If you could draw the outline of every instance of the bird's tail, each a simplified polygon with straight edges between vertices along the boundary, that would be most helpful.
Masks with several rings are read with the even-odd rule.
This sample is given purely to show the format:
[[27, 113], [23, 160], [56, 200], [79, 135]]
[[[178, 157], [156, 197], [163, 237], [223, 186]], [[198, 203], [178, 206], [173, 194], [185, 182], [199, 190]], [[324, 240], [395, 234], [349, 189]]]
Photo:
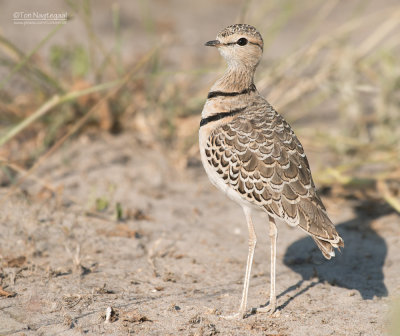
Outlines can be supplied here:
[[339, 239], [338, 243], [333, 243], [332, 241], [328, 241], [320, 239], [314, 236], [312, 236], [313, 239], [321, 251], [325, 258], [329, 260], [330, 258], [335, 256], [335, 253], [334, 248], [338, 248], [340, 251], [340, 247], [344, 247], [344, 243], [341, 237], [338, 237]]
[[299, 205], [300, 220], [299, 225], [303, 230], [310, 234], [326, 259], [330, 259], [335, 255], [334, 248], [344, 247], [344, 242], [337, 232], [334, 225], [330, 220], [325, 210], [319, 206], [307, 200], [303, 200]]

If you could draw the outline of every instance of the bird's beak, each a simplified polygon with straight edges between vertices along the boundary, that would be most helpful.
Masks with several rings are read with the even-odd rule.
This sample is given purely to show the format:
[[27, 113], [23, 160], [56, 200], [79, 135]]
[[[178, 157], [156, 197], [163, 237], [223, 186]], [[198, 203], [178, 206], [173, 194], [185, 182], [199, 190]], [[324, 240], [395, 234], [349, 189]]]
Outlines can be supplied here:
[[221, 42], [218, 40], [211, 40], [213, 41], [209, 41], [205, 43], [205, 46], [208, 46], [217, 47], [221, 45]]

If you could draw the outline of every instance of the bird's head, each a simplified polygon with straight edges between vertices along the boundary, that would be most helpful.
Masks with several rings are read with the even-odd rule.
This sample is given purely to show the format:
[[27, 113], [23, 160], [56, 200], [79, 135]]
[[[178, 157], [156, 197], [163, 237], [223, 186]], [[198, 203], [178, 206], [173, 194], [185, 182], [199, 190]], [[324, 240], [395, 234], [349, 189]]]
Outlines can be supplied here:
[[226, 60], [229, 66], [239, 67], [254, 68], [257, 66], [261, 58], [263, 50], [263, 40], [261, 34], [253, 26], [245, 24], [234, 24], [219, 32], [216, 39], [205, 43], [206, 46], [210, 46], [217, 47], [221, 54]]

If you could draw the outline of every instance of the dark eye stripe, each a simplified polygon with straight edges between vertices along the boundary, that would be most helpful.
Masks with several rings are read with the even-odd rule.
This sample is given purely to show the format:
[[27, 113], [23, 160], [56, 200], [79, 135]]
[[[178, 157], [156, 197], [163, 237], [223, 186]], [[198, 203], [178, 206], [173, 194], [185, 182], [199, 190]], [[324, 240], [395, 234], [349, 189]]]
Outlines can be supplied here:
[[263, 50], [263, 48], [260, 44], [253, 42], [249, 41], [250, 44], [257, 45], [259, 47], [261, 47], [259, 48]]
[[[259, 44], [255, 42], [248, 41], [248, 43], [255, 45], [256, 45], [262, 50], [263, 50], [262, 46]], [[235, 45], [238, 43], [234, 42], [229, 42], [231, 43], [223, 43], [223, 45], [228, 45], [226, 46]]]

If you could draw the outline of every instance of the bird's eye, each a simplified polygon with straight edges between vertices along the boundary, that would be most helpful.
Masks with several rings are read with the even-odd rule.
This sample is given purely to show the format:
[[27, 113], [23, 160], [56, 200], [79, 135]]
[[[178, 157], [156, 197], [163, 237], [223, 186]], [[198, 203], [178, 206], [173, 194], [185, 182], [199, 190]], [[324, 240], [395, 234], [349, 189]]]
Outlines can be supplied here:
[[236, 43], [241, 46], [243, 46], [247, 44], [248, 42], [249, 41], [245, 38], [240, 38]]

